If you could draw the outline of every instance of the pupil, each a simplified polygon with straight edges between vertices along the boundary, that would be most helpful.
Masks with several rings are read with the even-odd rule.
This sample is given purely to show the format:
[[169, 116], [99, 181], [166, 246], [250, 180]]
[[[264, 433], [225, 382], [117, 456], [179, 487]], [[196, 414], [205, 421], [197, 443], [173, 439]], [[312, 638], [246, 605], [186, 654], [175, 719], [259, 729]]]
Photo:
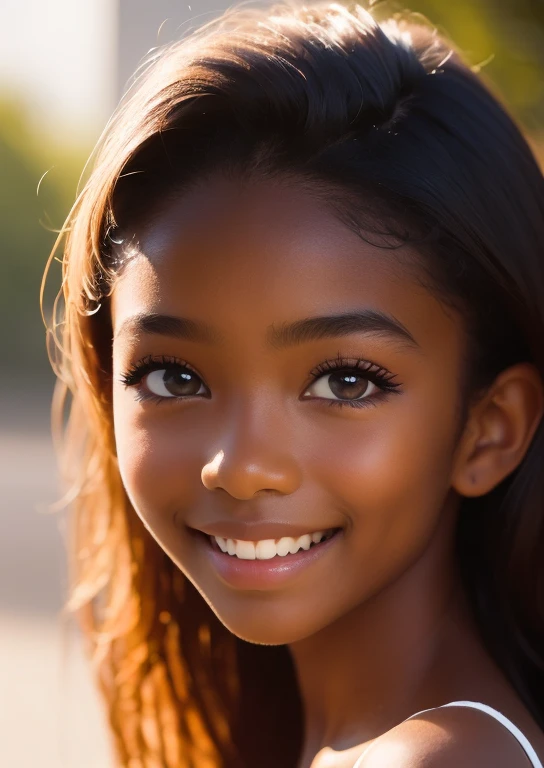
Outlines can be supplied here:
[[358, 374], [346, 373], [334, 373], [329, 376], [329, 385], [332, 392], [338, 397], [342, 399], [356, 399], [362, 396], [368, 388], [368, 380]]
[[171, 394], [177, 396], [197, 394], [200, 388], [200, 381], [197, 376], [187, 371], [178, 371], [174, 372], [166, 372], [163, 377], [163, 381], [166, 388]]

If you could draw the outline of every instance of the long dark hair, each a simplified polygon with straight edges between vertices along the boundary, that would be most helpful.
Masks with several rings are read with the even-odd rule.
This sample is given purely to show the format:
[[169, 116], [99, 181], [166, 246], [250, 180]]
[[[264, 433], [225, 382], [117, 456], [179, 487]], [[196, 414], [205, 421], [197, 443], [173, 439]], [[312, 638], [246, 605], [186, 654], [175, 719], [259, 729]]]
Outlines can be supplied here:
[[[59, 379], [55, 408], [66, 477], [73, 489], [72, 596], [67, 608], [77, 611], [87, 636], [108, 710], [120, 766], [228, 766], [261, 765], [295, 765], [301, 743], [303, 714], [287, 649], [252, 646], [232, 636], [143, 527], [125, 495], [116, 463], [111, 404], [111, 323], [107, 298], [122, 262], [119, 241], [165, 197], [212, 172], [275, 175], [308, 185], [327, 200], [341, 219], [366, 238], [376, 233], [392, 242], [414, 241], [429, 287], [464, 313], [469, 341], [463, 395], [464, 408], [503, 368], [522, 360], [533, 362], [544, 378], [544, 189], [543, 176], [519, 129], [484, 84], [430, 27], [407, 19], [378, 24], [359, 5], [313, 4], [262, 9], [236, 8], [187, 38], [155, 53], [120, 106], [100, 142], [89, 179], [67, 221], [63, 265], [62, 322], [49, 327], [58, 347], [54, 363]], [[461, 502], [457, 543], [464, 584], [485, 644], [540, 727], [544, 730], [544, 430], [541, 423], [520, 466], [489, 495]], [[66, 394], [71, 393], [70, 419], [63, 432], [61, 414]]]

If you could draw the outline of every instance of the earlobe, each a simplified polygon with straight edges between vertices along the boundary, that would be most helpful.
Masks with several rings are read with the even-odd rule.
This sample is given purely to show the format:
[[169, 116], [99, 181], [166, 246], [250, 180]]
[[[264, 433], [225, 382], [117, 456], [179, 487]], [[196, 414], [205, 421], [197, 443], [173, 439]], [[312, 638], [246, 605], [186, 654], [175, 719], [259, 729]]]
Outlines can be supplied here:
[[538, 371], [531, 363], [519, 363], [501, 372], [486, 393], [472, 409], [458, 447], [452, 479], [452, 486], [461, 496], [475, 497], [488, 493], [517, 468], [521, 464], [542, 418], [544, 410], [544, 384]]

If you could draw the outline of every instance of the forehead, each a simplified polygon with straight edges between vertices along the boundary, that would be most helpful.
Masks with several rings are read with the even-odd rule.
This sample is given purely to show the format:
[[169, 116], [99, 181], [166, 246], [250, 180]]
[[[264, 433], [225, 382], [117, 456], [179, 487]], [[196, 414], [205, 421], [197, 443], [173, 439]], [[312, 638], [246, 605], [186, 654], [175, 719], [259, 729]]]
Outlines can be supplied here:
[[439, 302], [415, 278], [417, 258], [406, 246], [393, 250], [369, 244], [338, 219], [324, 200], [295, 185], [260, 182], [245, 183], [216, 178], [170, 200], [141, 231], [134, 232], [134, 248], [117, 281], [112, 297], [114, 333], [131, 315], [157, 312], [205, 320], [237, 335], [246, 336], [273, 323], [364, 308], [390, 313], [415, 334], [441, 336], [456, 322]]

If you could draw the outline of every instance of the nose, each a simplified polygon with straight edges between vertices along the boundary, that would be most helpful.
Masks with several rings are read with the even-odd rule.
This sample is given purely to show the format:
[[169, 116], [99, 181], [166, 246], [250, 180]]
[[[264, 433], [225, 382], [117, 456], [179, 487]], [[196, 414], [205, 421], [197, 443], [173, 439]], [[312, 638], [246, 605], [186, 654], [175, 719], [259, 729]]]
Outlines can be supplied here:
[[259, 414], [247, 405], [242, 409], [238, 409], [225, 424], [210, 460], [202, 469], [201, 478], [204, 485], [210, 491], [222, 489], [238, 500], [248, 500], [262, 492], [274, 492], [284, 495], [292, 494], [300, 485], [302, 480], [300, 467], [290, 447], [292, 440], [282, 418], [278, 418], [277, 413]]

